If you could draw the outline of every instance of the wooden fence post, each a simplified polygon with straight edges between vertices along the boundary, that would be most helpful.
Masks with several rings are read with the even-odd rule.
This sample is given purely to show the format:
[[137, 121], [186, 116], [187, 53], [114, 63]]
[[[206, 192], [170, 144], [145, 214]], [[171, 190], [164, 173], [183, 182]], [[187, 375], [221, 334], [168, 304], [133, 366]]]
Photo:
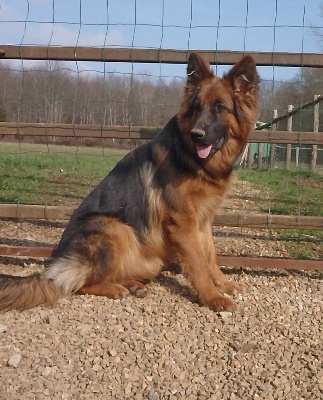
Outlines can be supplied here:
[[254, 159], [253, 160], [252, 147], [252, 143], [249, 143], [248, 146], [248, 150], [247, 163], [247, 167], [250, 168], [252, 167]]
[[[318, 132], [319, 130], [319, 103], [318, 103], [314, 105], [314, 115], [313, 132]], [[315, 169], [317, 160], [317, 145], [313, 145], [312, 148], [311, 156], [310, 169], [313, 171]], [[319, 97], [318, 95], [314, 95], [314, 100], [315, 100]]]
[[[275, 143], [271, 143], [270, 160], [270, 168], [274, 168], [276, 153], [276, 145]], [[273, 119], [277, 118], [278, 114], [278, 110], [276, 109], [274, 110], [273, 111]], [[276, 131], [277, 129], [277, 123], [274, 123], [272, 127], [272, 131]]]
[[258, 168], [261, 169], [263, 164], [263, 143], [258, 143]]
[[296, 168], [300, 167], [299, 166], [299, 158], [300, 148], [298, 145], [296, 148], [296, 153], [295, 158]]
[[[289, 170], [291, 166], [291, 151], [292, 147], [291, 144], [287, 144], [286, 149], [286, 157], [285, 166], [287, 170]], [[287, 131], [292, 131], [292, 116], [289, 116], [287, 119]], [[288, 105], [288, 112], [292, 111], [293, 109], [293, 105]]]

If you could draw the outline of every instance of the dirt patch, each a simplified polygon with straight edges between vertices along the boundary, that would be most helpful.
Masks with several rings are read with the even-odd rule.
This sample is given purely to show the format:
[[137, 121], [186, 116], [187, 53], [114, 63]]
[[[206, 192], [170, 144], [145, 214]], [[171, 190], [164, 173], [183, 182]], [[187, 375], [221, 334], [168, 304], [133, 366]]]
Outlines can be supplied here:
[[314, 180], [307, 181], [303, 180], [305, 181], [302, 181], [302, 186], [304, 187], [308, 187], [319, 188], [323, 189], [323, 181], [312, 181]]

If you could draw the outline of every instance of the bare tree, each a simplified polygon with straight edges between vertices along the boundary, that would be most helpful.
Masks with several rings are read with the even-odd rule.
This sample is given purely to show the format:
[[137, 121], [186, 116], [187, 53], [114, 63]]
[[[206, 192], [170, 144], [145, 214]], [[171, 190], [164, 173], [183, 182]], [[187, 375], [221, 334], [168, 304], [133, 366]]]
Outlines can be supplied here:
[[183, 92], [183, 83], [178, 80], [166, 81], [161, 79], [157, 82], [146, 73], [139, 77], [109, 73], [104, 76], [94, 75], [77, 74], [66, 67], [62, 62], [46, 62], [32, 68], [19, 69], [15, 71], [8, 66], [0, 63], [0, 105], [1, 117], [11, 121], [51, 123], [71, 123], [94, 124], [158, 126], [162, 125], [173, 115], [177, 112]]

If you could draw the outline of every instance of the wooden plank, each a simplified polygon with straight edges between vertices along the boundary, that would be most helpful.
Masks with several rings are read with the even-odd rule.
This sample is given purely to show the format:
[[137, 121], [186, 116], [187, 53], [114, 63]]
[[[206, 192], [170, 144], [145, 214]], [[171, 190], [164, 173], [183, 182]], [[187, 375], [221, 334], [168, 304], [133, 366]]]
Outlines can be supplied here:
[[[76, 124], [27, 123], [7, 122], [0, 122], [0, 135], [38, 136], [76, 137], [89, 138], [108, 138], [131, 139], [151, 139], [162, 129], [159, 127], [125, 126], [92, 125]], [[271, 143], [309, 145], [323, 145], [323, 132], [301, 132], [254, 130], [249, 135], [248, 142], [257, 143]]]
[[247, 54], [252, 55], [258, 66], [274, 66], [307, 67], [312, 67], [321, 68], [323, 65], [323, 55], [314, 53], [258, 52], [197, 50], [153, 49], [129, 48], [123, 48], [62, 46], [37, 46], [1, 45], [1, 48], [5, 54], [1, 58], [10, 59], [43, 60], [82, 61], [99, 61], [116, 62], [149, 63], [186, 64], [190, 52], [196, 51], [212, 64], [221, 65], [230, 65], [234, 64]]
[[40, 219], [49, 220], [69, 220], [72, 213], [73, 213], [74, 209], [73, 207], [63, 206], [49, 206], [37, 205], [15, 204], [0, 204], [0, 218], [19, 219], [27, 219], [36, 220]]
[[323, 271], [323, 260], [309, 260], [287, 259], [280, 258], [242, 257], [218, 256], [217, 260], [220, 266], [233, 267], [242, 267], [240, 268], [248, 267], [254, 269], [276, 269], [299, 270], [314, 270]]
[[[314, 132], [318, 132], [319, 130], [319, 121], [320, 117], [319, 108], [319, 103], [316, 103], [314, 107], [314, 113], [313, 130]], [[310, 167], [311, 171], [314, 171], [316, 167], [317, 161], [318, 152], [317, 145], [313, 145], [312, 148], [311, 154], [311, 158]], [[321, 96], [315, 95], [314, 96], [314, 101], [318, 99]]]
[[[270, 155], [270, 163], [269, 165], [271, 169], [275, 167], [276, 151], [276, 144], [274, 143], [271, 144]], [[278, 111], [279, 110], [275, 109], [273, 111], [273, 121], [278, 115]], [[273, 123], [272, 126], [272, 132], [277, 131], [277, 123]]]
[[[300, 270], [316, 270], [323, 271], [323, 260], [298, 260], [294, 259], [272, 258], [237, 257], [227, 256], [218, 256], [217, 260], [219, 265], [229, 267], [239, 267], [243, 268], [246, 267], [258, 269], [277, 269]], [[38, 257], [45, 258], [53, 256], [56, 248], [50, 247], [38, 247], [16, 246], [10, 246], [0, 245], [0, 256], [25, 257]]]
[[255, 130], [250, 133], [248, 138], [248, 142], [257, 143], [269, 143], [292, 144], [297, 144], [301, 145], [310, 144], [318, 144], [323, 145], [323, 132], [305, 132], [291, 131], [293, 132], [285, 131], [264, 131]]
[[54, 248], [52, 247], [39, 247], [17, 246], [12, 246], [0, 245], [0, 256], [24, 257], [43, 257], [47, 258], [52, 256], [54, 252]]
[[[219, 226], [242, 227], [270, 229], [302, 229], [323, 230], [323, 217], [309, 216], [297, 216], [275, 215], [250, 213], [220, 212], [215, 216], [214, 225]], [[19, 219], [27, 219], [36, 220], [40, 219], [49, 220], [69, 220], [71, 215], [74, 211], [74, 207], [62, 206], [49, 206], [37, 205], [15, 204], [0, 204], [0, 218]]]
[[76, 137], [79, 138], [108, 138], [131, 139], [150, 139], [156, 135], [162, 128], [135, 126], [120, 126], [94, 125], [76, 124], [28, 123], [6, 122], [0, 122], [0, 134], [3, 135], [38, 136]]
[[307, 102], [304, 103], [297, 107], [293, 107], [289, 110], [288, 110], [286, 114], [281, 115], [274, 118], [269, 122], [267, 123], [261, 123], [263, 124], [257, 126], [256, 130], [262, 130], [270, 128], [273, 124], [277, 124], [280, 121], [287, 119], [292, 116], [296, 114], [300, 111], [305, 109], [311, 106], [318, 104], [322, 101], [323, 101], [323, 97], [322, 95], [318, 95], [314, 100]]
[[[286, 155], [285, 166], [287, 170], [289, 170], [291, 166], [291, 159], [292, 147], [290, 143], [288, 143], [286, 147]], [[290, 114], [287, 119], [287, 131], [291, 132], [293, 131], [292, 126], [293, 120], [293, 116]], [[288, 105], [288, 113], [291, 113], [294, 107], [292, 106], [294, 105]]]
[[235, 213], [223, 212], [217, 214], [214, 221], [214, 225], [219, 226], [241, 227], [271, 229], [304, 229], [323, 230], [323, 217], [309, 216], [294, 216], [250, 213], [246, 214], [242, 213]]

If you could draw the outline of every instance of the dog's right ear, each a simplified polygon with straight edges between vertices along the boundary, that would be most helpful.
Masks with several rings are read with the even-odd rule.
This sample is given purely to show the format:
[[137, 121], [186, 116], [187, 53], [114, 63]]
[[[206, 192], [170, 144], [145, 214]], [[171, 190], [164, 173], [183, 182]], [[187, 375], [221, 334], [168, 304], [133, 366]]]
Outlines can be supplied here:
[[193, 52], [194, 53], [191, 53], [188, 60], [187, 69], [187, 85], [192, 85], [196, 86], [198, 85], [200, 81], [204, 80], [204, 79], [213, 77], [214, 75], [210, 67], [209, 63], [205, 62], [197, 53]]

